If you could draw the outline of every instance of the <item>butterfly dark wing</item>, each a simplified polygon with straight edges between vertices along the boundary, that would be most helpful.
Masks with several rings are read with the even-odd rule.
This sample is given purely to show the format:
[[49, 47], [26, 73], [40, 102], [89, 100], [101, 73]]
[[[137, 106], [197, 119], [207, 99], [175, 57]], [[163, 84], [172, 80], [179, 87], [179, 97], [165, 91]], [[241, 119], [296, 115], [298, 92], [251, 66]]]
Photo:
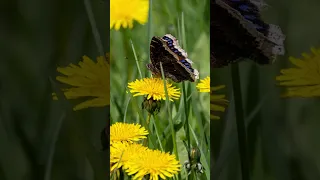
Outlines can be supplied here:
[[251, 59], [260, 64], [268, 64], [273, 61], [276, 55], [283, 54], [283, 43], [284, 37], [281, 31], [277, 26], [264, 23], [261, 19], [258, 5], [246, 0], [216, 0], [211, 3], [211, 63], [212, 67], [223, 67], [230, 63], [238, 61], [240, 59]]
[[255, 29], [266, 36], [268, 35], [269, 25], [270, 24], [265, 23], [261, 18], [260, 11], [256, 4], [252, 3], [251, 1], [245, 0], [221, 0], [229, 6], [233, 8], [240, 13], [242, 17], [250, 22], [251, 22]]
[[161, 38], [157, 37], [153, 37], [151, 41], [150, 48], [150, 54], [151, 64], [146, 65], [154, 74], [155, 75], [160, 77], [161, 75], [160, 66], [160, 62], [162, 63], [163, 71], [164, 69], [164, 74], [166, 78], [169, 78], [176, 82], [179, 82], [188, 80], [192, 82], [195, 80], [193, 75], [190, 75], [190, 72], [184, 67], [182, 63], [178, 62], [178, 56], [170, 51], [165, 45], [165, 42], [162, 41]]
[[257, 43], [255, 42], [255, 38], [251, 36], [249, 32], [245, 29], [242, 26], [239, 22], [239, 20], [235, 18], [230, 14], [226, 8], [224, 8], [214, 1], [211, 6], [211, 33], [210, 38], [211, 45], [210, 43], [211, 56], [213, 63], [213, 67], [220, 67], [225, 66], [232, 62], [237, 60], [242, 57], [248, 57], [257, 46]]

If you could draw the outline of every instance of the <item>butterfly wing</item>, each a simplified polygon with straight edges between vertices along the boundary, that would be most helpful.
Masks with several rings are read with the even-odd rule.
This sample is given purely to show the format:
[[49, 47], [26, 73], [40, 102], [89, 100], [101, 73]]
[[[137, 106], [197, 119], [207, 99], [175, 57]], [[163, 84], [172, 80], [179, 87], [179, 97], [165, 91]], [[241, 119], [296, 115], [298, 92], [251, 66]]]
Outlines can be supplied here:
[[243, 28], [238, 19], [234, 18], [230, 13], [227, 8], [226, 4], [223, 6], [217, 2], [213, 2], [211, 6], [211, 38], [210, 42], [211, 42], [210, 48], [212, 53], [211, 54], [211, 60], [214, 67], [222, 67], [227, 65], [232, 62], [237, 60], [242, 57], [248, 57], [252, 53], [252, 49], [255, 49], [258, 44], [255, 42], [255, 38], [251, 36], [247, 30]]
[[194, 75], [184, 67], [182, 63], [178, 62], [179, 58], [179, 57], [168, 49], [162, 39], [158, 37], [153, 37], [151, 41], [150, 48], [150, 54], [151, 64], [153, 65], [149, 65], [149, 70], [150, 68], [153, 72], [153, 73], [159, 76], [161, 76], [160, 66], [160, 62], [162, 63], [163, 71], [164, 69], [164, 74], [166, 78], [169, 78], [176, 82], [179, 82], [187, 80], [194, 82]]
[[221, 67], [226, 65], [229, 63], [234, 62], [240, 59], [251, 59], [260, 64], [269, 64], [275, 57], [275, 55], [284, 54], [283, 46], [284, 36], [281, 31], [280, 28], [274, 25], [264, 23], [261, 19], [258, 4], [258, 2], [253, 3], [247, 0], [215, 0], [211, 5], [211, 65], [214, 67]]
[[220, 5], [222, 2], [226, 4], [231, 8], [235, 10], [242, 16], [242, 20], [246, 20], [250, 22], [255, 29], [266, 36], [267, 36], [269, 28], [269, 25], [263, 21], [262, 21], [259, 8], [258, 9], [257, 5], [252, 2], [248, 0], [217, 0], [217, 1]]

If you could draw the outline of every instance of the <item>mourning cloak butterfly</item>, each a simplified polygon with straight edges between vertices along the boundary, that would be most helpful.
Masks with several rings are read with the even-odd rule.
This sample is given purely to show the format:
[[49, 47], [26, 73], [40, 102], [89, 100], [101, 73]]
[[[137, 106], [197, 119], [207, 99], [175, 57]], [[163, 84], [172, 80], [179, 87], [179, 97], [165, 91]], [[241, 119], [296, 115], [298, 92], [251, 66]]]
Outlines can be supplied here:
[[214, 68], [222, 67], [242, 59], [250, 59], [260, 64], [269, 64], [273, 62], [277, 55], [283, 55], [284, 51], [283, 42], [285, 38], [278, 26], [272, 24], [268, 24], [261, 20], [260, 11], [262, 3], [257, 1], [241, 0], [214, 0], [211, 4], [211, 24], [210, 28], [211, 38], [211, 43], [210, 47], [211, 55], [211, 66]]
[[160, 63], [161, 61], [165, 77], [171, 79], [175, 82], [180, 82], [188, 80], [192, 82], [199, 78], [199, 72], [195, 69], [192, 68], [191, 64], [193, 63], [188, 57], [186, 52], [180, 47], [176, 38], [169, 34], [167, 34], [162, 37], [163, 38], [154, 36], [151, 41], [150, 46], [150, 55], [151, 63], [147, 64], [147, 68], [153, 72], [154, 76], [161, 77]]

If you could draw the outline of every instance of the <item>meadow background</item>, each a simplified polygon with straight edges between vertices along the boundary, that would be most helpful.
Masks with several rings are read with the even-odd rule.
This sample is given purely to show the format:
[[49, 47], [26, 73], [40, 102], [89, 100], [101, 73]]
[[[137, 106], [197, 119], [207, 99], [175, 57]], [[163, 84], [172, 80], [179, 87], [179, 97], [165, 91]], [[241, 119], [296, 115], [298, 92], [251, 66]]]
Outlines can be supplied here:
[[[55, 80], [57, 66], [66, 66], [70, 63], [77, 63], [82, 60], [82, 56], [86, 55], [95, 61], [100, 54], [96, 45], [85, 6], [84, 1], [45, 0], [41, 1], [33, 0], [28, 1], [14, 0], [5, 0], [0, 2], [0, 87], [0, 180], [106, 180], [108, 173], [108, 152], [101, 152], [100, 133], [108, 121], [109, 117], [108, 107], [98, 108], [90, 108], [74, 112], [71, 107], [84, 100], [64, 101], [53, 101], [51, 93], [61, 86]], [[109, 1], [93, 0], [90, 2], [102, 43], [104, 53], [109, 51]], [[55, 83], [49, 82], [50, 76]]]
[[[151, 77], [151, 74], [145, 65], [149, 62], [149, 53], [150, 43], [152, 36], [162, 36], [166, 34], [171, 34], [176, 37], [179, 41], [180, 46], [187, 52], [190, 59], [194, 62], [193, 68], [198, 69], [200, 73], [200, 80], [210, 75], [209, 60], [210, 55], [209, 50], [209, 1], [195, 0], [163, 0], [161, 1], [152, 1], [150, 12], [150, 19], [147, 24], [143, 25], [135, 23], [133, 29], [122, 29], [119, 31], [111, 30], [110, 34], [111, 62], [111, 123], [120, 122], [146, 124], [147, 116], [147, 112], [141, 109], [141, 104], [144, 97], [132, 97], [127, 87], [128, 83], [141, 78], [138, 71], [138, 64], [142, 73], [142, 78]], [[193, 144], [196, 145], [195, 140], [199, 141], [199, 147], [202, 153], [201, 161], [206, 170], [204, 175], [198, 177], [201, 179], [209, 179], [210, 163], [210, 159], [209, 146], [210, 142], [209, 111], [209, 93], [199, 93], [196, 87], [197, 83], [185, 82], [186, 92], [186, 97], [190, 97], [185, 107], [183, 94], [180, 99], [170, 103], [172, 118], [176, 127], [179, 157], [181, 164], [188, 159], [186, 149], [181, 140], [186, 138], [186, 134], [183, 127], [186, 117], [186, 108], [189, 109], [188, 116], [190, 124], [194, 133], [190, 135]], [[168, 111], [163, 100], [161, 111], [157, 116], [156, 122], [160, 134], [160, 138], [166, 152], [172, 152], [172, 141], [169, 123]], [[152, 149], [160, 149], [155, 133], [150, 135], [148, 140], [154, 143]], [[179, 88], [182, 95], [182, 83], [179, 84], [175, 83], [175, 86]], [[182, 166], [182, 179], [185, 179], [185, 171]], [[137, 58], [133, 55], [135, 51]], [[132, 44], [135, 47], [133, 52]]]
[[[269, 6], [263, 13], [263, 17], [267, 22], [279, 25], [286, 36], [285, 46], [286, 52], [285, 56], [278, 57], [277, 61], [271, 66], [259, 66], [250, 61], [246, 61], [239, 64], [245, 116], [246, 116], [249, 157], [249, 164], [252, 180], [320, 180], [320, 145], [319, 141], [320, 135], [320, 107], [319, 98], [293, 98], [285, 99], [279, 97], [285, 90], [281, 87], [277, 87], [275, 77], [280, 74], [280, 69], [294, 67], [288, 60], [289, 55], [299, 58], [303, 52], [310, 53], [310, 46], [320, 47], [320, 25], [318, 21], [320, 2], [316, 0], [308, 0], [304, 1], [292, 0], [284, 0], [280, 1], [272, 0], [265, 1]], [[212, 125], [211, 133], [212, 131], [211, 141], [213, 148], [213, 153], [212, 178], [216, 180], [240, 180], [241, 176], [234, 110], [234, 105], [232, 97], [232, 85], [230, 67], [220, 69], [211, 69], [211, 80], [214, 85], [226, 84], [225, 92], [231, 102], [227, 111], [220, 121], [211, 121]]]

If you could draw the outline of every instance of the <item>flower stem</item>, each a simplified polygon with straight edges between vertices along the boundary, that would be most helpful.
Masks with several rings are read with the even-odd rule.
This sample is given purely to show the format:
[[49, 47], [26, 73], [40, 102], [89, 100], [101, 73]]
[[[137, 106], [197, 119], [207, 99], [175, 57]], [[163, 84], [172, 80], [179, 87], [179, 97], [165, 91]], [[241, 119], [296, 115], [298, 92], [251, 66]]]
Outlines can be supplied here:
[[236, 122], [237, 126], [238, 138], [239, 151], [241, 167], [242, 177], [243, 180], [250, 180], [249, 171], [248, 161], [247, 156], [247, 142], [246, 131], [243, 112], [242, 101], [242, 95], [241, 90], [240, 79], [239, 74], [240, 76], [238, 64], [234, 63], [236, 64], [231, 64], [231, 71], [233, 87], [233, 92], [235, 103]]
[[166, 80], [164, 74], [162, 63], [160, 61], [160, 68], [161, 72], [164, 85], [164, 89], [166, 97], [166, 107], [168, 111], [169, 117], [169, 122], [172, 135], [173, 147], [173, 151], [175, 154], [177, 158], [178, 159], [179, 159], [179, 155], [177, 150], [176, 137], [176, 133], [174, 129], [174, 124], [172, 118], [172, 112], [171, 114], [172, 108], [171, 110], [169, 100], [168, 93], [166, 84]]
[[149, 0], [149, 4], [148, 19], [147, 34], [148, 38], [146, 44], [146, 50], [148, 51], [146, 51], [148, 54], [148, 61], [150, 61], [150, 44], [149, 44], [151, 41], [153, 35], [151, 34], [153, 34], [152, 31], [152, 22], [151, 24], [152, 20], [152, 0]]
[[[148, 52], [150, 51], [150, 47], [149, 42], [151, 41], [152, 35], [152, 22], [151, 24], [152, 20], [152, 0], [149, 0], [149, 8], [148, 17], [147, 36], [148, 34], [147, 48]], [[148, 53], [149, 55], [150, 57], [150, 53]]]
[[155, 128], [157, 139], [158, 139], [161, 150], [164, 151], [161, 141], [159, 136], [158, 129], [157, 124], [156, 126], [156, 121], [158, 121], [157, 118], [157, 116], [153, 115], [153, 123]]
[[189, 110], [187, 103], [186, 90], [184, 81], [182, 84], [182, 88], [184, 100], [184, 105], [186, 120], [185, 124], [186, 132], [187, 144], [189, 148], [191, 148], [190, 143], [190, 135], [189, 124], [189, 120], [188, 116]]
[[[150, 121], [151, 115], [152, 114], [148, 113], [148, 117], [146, 122], [148, 123], [146, 124], [149, 125]], [[148, 126], [148, 127], [149, 127], [150, 126]]]
[[[150, 134], [150, 129], [149, 124], [151, 116], [150, 112], [149, 114], [148, 112], [148, 117], [146, 121], [147, 125], [146, 123], [146, 129]], [[148, 147], [149, 142], [148, 144], [148, 142], [149, 138], [145, 139], [144, 138], [143, 144]], [[149, 133], [148, 138], [150, 135]]]

